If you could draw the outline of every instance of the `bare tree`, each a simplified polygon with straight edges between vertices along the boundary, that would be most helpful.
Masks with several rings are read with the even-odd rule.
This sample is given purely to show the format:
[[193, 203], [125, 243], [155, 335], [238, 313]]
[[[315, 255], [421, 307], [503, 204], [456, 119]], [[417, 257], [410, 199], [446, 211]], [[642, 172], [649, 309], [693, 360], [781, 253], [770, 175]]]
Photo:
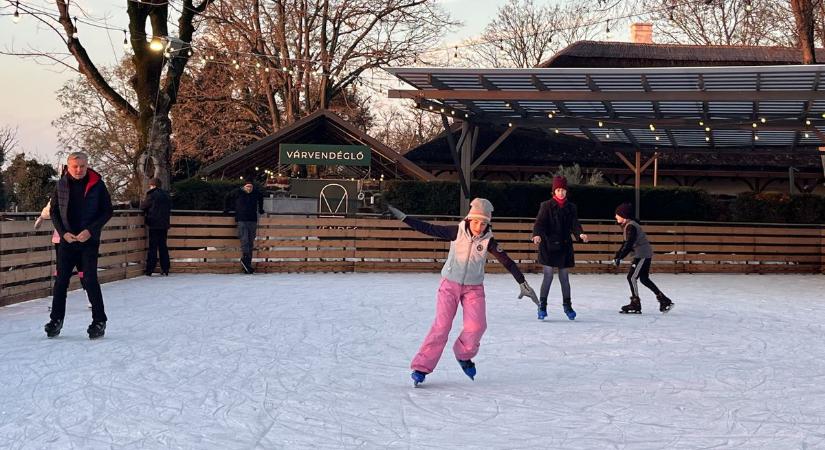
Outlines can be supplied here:
[[[107, 101], [91, 84], [86, 77], [81, 75], [65, 83], [57, 93], [57, 98], [63, 109], [63, 113], [52, 124], [58, 131], [58, 138], [66, 152], [83, 151], [88, 154], [95, 169], [106, 175], [108, 187], [117, 200], [132, 200], [139, 199], [141, 195], [141, 174], [139, 165], [140, 149], [137, 134], [131, 121]], [[128, 81], [134, 72], [131, 60], [124, 60], [121, 65], [113, 69], [105, 68], [101, 70], [101, 75], [130, 103], [134, 102], [135, 95], [128, 87]]]
[[601, 22], [606, 20], [606, 10], [593, 7], [593, 2], [585, 1], [574, 1], [563, 4], [538, 6], [531, 0], [509, 0], [507, 4], [503, 5], [478, 39], [471, 39], [461, 45], [471, 50], [465, 55], [466, 65], [496, 67], [534, 67], [551, 56], [561, 48], [575, 41], [593, 38], [601, 33], [604, 26]]
[[205, 40], [217, 48], [230, 48], [248, 55], [239, 65], [254, 66], [261, 75], [257, 77], [266, 101], [272, 128], [276, 129], [320, 108], [326, 108], [366, 71], [386, 65], [412, 63], [418, 54], [436, 44], [447, 27], [454, 25], [434, 0], [302, 0], [263, 2], [259, 0], [227, 0], [219, 4], [209, 16], [210, 31]]
[[[174, 4], [165, 0], [129, 1], [126, 11], [129, 18], [129, 31], [133, 53], [132, 59], [135, 70], [129, 82], [136, 95], [136, 104], [132, 103], [107, 82], [105, 77], [89, 56], [76, 27], [76, 14], [85, 17], [84, 12], [79, 6], [66, 0], [55, 0], [55, 10], [45, 10], [29, 5], [18, 5], [24, 14], [34, 17], [45, 28], [54, 32], [62, 41], [70, 55], [43, 52], [36, 49], [29, 51], [6, 51], [2, 53], [28, 57], [43, 58], [83, 74], [98, 93], [124, 117], [130, 121], [137, 132], [138, 146], [142, 152], [143, 186], [153, 176], [160, 177], [167, 186], [170, 179], [170, 165], [172, 125], [169, 114], [177, 99], [180, 81], [189, 58], [189, 53], [186, 49], [191, 43], [195, 30], [195, 18], [204, 13], [207, 7], [213, 0], [202, 0], [197, 6], [193, 0], [184, 0]], [[172, 37], [168, 26], [169, 16], [176, 8], [178, 13], [177, 28], [177, 37]], [[147, 25], [151, 26], [151, 37], [157, 46], [165, 44], [171, 52], [161, 52], [152, 50], [147, 39]]]
[[707, 0], [692, 2], [668, 0], [642, 0], [641, 5], [642, 11], [651, 11], [651, 18], [657, 26], [656, 34], [662, 42], [701, 45], [766, 45], [791, 46], [795, 43], [788, 0]]
[[370, 131], [372, 135], [389, 147], [396, 150], [402, 154], [432, 139], [444, 130], [439, 116], [416, 108], [406, 107], [399, 104], [393, 104], [379, 110], [374, 125]]

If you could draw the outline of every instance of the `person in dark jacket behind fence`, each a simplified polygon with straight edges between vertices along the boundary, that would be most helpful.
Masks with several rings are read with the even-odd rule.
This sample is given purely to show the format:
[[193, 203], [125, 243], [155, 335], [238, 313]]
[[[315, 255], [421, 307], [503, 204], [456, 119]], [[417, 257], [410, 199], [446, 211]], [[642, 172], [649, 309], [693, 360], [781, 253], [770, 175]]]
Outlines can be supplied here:
[[242, 256], [240, 260], [244, 273], [249, 274], [254, 273], [252, 262], [252, 256], [257, 229], [258, 221], [258, 215], [264, 213], [263, 206], [263, 196], [261, 192], [255, 188], [251, 180], [247, 179], [244, 185], [239, 189], [235, 189], [228, 194], [225, 200], [224, 214], [234, 210], [237, 224], [238, 235], [241, 245]]
[[633, 259], [627, 277], [631, 292], [630, 303], [622, 307], [620, 312], [626, 314], [641, 314], [641, 306], [637, 281], [640, 281], [655, 294], [660, 305], [660, 312], [667, 313], [675, 304], [666, 296], [659, 289], [649, 278], [649, 272], [653, 254], [652, 248], [643, 229], [634, 217], [632, 204], [625, 203], [618, 206], [615, 211], [615, 220], [622, 226], [624, 239], [623, 245], [616, 253], [614, 257], [614, 263], [618, 268], [622, 259], [633, 252]]
[[140, 203], [140, 209], [145, 212], [145, 223], [148, 230], [149, 241], [145, 272], [145, 276], [151, 276], [155, 269], [159, 255], [160, 261], [161, 275], [168, 276], [170, 268], [170, 260], [167, 242], [168, 231], [170, 227], [171, 201], [169, 194], [162, 189], [162, 181], [158, 178], [152, 178], [149, 183], [149, 189], [144, 200]]
[[88, 168], [88, 156], [81, 152], [74, 152], [68, 155], [67, 162], [68, 170], [58, 181], [52, 197], [50, 214], [54, 227], [60, 236], [59, 252], [57, 258], [57, 275], [53, 290], [53, 297], [50, 321], [45, 327], [46, 335], [51, 338], [60, 334], [64, 320], [67, 291], [72, 273], [75, 267], [83, 267], [84, 281], [89, 301], [92, 306], [92, 322], [87, 330], [90, 340], [102, 337], [105, 333], [107, 320], [100, 286], [97, 276], [97, 268], [102, 227], [112, 218], [113, 210], [109, 193], [100, 175], [95, 171]]
[[573, 237], [588, 243], [588, 239], [579, 222], [576, 205], [567, 200], [567, 181], [565, 177], [557, 176], [553, 178], [553, 199], [541, 203], [540, 209], [535, 220], [533, 230], [533, 243], [538, 244], [538, 261], [543, 267], [543, 279], [539, 294], [540, 302], [537, 315], [539, 320], [543, 320], [547, 315], [546, 309], [549, 292], [554, 276], [554, 271], [558, 270], [561, 287], [564, 312], [570, 320], [575, 320], [576, 314], [572, 307], [571, 292], [569, 280], [569, 269], [575, 266], [573, 243]]

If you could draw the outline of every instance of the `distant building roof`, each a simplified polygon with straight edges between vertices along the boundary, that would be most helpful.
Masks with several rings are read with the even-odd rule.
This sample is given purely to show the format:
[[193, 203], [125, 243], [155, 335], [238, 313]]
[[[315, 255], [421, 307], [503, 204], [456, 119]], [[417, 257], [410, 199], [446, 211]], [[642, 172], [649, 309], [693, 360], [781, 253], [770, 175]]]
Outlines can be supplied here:
[[[787, 47], [695, 45], [669, 44], [647, 44], [623, 42], [579, 41], [571, 44], [557, 53], [553, 57], [537, 66], [542, 68], [605, 67], [692, 67], [715, 66], [745, 66], [801, 64], [802, 59], [801, 50]], [[825, 49], [816, 49], [816, 61], [825, 61]]]
[[377, 140], [331, 111], [327, 110], [319, 110], [236, 152], [226, 156], [201, 170], [202, 175], [208, 175], [233, 178], [239, 176], [245, 176], [251, 173], [250, 169], [256, 167], [276, 167], [278, 163], [278, 148], [280, 143], [357, 144], [369, 146], [373, 152], [372, 164], [381, 166], [389, 172], [393, 168], [408, 178], [430, 180], [434, 178], [430, 173], [422, 169], [397, 152]]

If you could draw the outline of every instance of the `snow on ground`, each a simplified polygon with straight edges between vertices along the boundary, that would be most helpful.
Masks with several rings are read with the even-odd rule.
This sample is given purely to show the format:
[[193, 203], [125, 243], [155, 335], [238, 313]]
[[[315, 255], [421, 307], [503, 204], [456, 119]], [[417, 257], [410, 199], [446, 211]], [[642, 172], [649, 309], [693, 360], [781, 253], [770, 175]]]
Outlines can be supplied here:
[[[201, 449], [292, 448], [557, 448], [561, 449], [760, 448], [825, 448], [825, 276], [653, 275], [653, 279], [677, 304], [667, 316], [658, 313], [654, 296], [643, 290], [644, 315], [634, 316], [616, 314], [628, 298], [624, 275], [572, 275], [574, 304], [580, 316], [573, 322], [563, 319], [557, 285], [553, 286], [549, 321], [539, 322], [529, 301], [516, 299], [517, 285], [509, 275], [487, 275], [488, 327], [477, 361], [479, 373], [474, 382], [463, 375], [450, 349], [459, 327], [458, 319], [441, 363], [420, 389], [412, 388], [408, 365], [432, 321], [438, 274], [305, 274], [195, 275], [175, 274], [167, 278], [139, 278], [103, 285], [109, 323], [105, 339], [90, 342], [84, 333], [91, 317], [82, 291], [72, 292], [62, 336], [49, 341], [41, 329], [47, 318], [48, 298], [0, 308], [0, 448], [196, 448]], [[527, 277], [537, 290], [540, 276]]]

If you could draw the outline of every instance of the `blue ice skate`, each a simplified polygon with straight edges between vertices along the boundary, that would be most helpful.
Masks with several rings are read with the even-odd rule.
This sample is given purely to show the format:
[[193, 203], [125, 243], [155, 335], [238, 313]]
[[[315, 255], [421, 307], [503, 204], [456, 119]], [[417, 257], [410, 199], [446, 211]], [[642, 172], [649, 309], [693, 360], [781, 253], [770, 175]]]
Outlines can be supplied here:
[[476, 374], [476, 368], [474, 363], [470, 360], [458, 360], [461, 367], [467, 376], [473, 380]]
[[570, 299], [565, 299], [563, 302], [563, 309], [569, 320], [574, 320], [576, 316], [576, 312], [573, 310], [572, 305]]
[[416, 370], [411, 373], [411, 378], [413, 381], [414, 387], [416, 387], [421, 383], [425, 382], [426, 373], [419, 371]]
[[537, 313], [537, 316], [538, 320], [544, 320], [547, 316], [547, 310], [546, 312], [547, 304], [547, 299], [545, 298], [541, 298], [540, 301]]

